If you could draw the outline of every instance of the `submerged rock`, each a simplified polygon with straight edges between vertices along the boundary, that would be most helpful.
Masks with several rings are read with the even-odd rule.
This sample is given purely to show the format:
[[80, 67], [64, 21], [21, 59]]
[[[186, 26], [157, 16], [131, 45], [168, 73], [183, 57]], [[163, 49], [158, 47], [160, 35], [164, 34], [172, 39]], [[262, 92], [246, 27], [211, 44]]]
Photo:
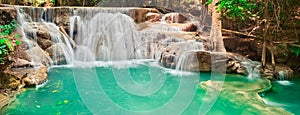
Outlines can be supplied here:
[[[288, 115], [292, 115], [291, 113], [287, 111], [280, 107], [275, 106], [267, 105], [259, 95], [259, 93], [261, 93], [270, 90], [272, 86], [270, 81], [266, 79], [256, 79], [256, 81], [255, 82], [245, 81], [233, 80], [221, 82], [222, 81], [211, 81], [211, 80], [203, 82], [200, 83], [200, 87], [204, 88], [208, 93], [209, 94], [213, 94], [213, 96], [208, 96], [203, 100], [213, 100], [213, 98], [218, 98], [220, 101], [220, 99], [229, 100], [232, 104], [231, 106], [235, 108], [245, 107], [243, 111], [243, 114], [248, 114], [252, 113], [259, 114], [271, 114]], [[220, 94], [218, 93], [213, 93], [220, 90]]]

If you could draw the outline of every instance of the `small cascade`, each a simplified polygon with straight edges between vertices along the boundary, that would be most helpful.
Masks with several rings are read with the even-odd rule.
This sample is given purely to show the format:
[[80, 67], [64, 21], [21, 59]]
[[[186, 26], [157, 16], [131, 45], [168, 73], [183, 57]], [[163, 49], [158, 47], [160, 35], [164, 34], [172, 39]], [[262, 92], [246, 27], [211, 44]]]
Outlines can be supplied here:
[[[163, 51], [160, 62], [161, 61], [165, 66], [169, 67], [174, 68], [177, 70], [196, 70], [196, 68], [199, 68], [197, 54], [195, 54], [199, 51], [204, 51], [204, 48], [202, 42], [195, 42], [194, 40], [180, 41], [182, 39], [165, 39], [162, 43], [166, 45], [167, 44], [168, 44], [168, 48], [167, 46]], [[173, 42], [177, 40], [179, 41], [175, 42]]]
[[288, 72], [284, 71], [279, 71], [277, 77], [278, 80], [280, 81], [284, 81], [289, 79], [289, 75]]
[[[248, 79], [253, 79], [261, 77], [260, 76], [260, 70], [259, 72], [260, 63], [252, 61], [249, 61], [244, 63], [246, 68], [248, 73]], [[249, 63], [247, 64], [245, 64], [245, 63]]]
[[[177, 62], [176, 65], [175, 69], [181, 71], [186, 71], [191, 69], [189, 68], [199, 68], [198, 60], [196, 52], [197, 52], [197, 50], [193, 50], [191, 51], [187, 51], [180, 55], [180, 57], [179, 57]], [[193, 67], [188, 67], [191, 66]]]
[[243, 67], [245, 67], [247, 71], [248, 75], [247, 78], [251, 80], [256, 78], [260, 78], [260, 74], [259, 67], [261, 66], [260, 62], [249, 60], [251, 59], [243, 59], [241, 63]]

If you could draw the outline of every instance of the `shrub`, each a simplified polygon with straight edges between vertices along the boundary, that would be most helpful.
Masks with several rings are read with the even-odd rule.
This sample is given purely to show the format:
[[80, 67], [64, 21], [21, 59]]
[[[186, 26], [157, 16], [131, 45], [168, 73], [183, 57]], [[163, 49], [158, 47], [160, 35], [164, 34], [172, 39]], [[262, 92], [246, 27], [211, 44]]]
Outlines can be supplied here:
[[19, 36], [18, 34], [12, 34], [14, 27], [15, 29], [18, 25], [16, 21], [13, 21], [8, 24], [6, 24], [0, 25], [0, 63], [3, 63], [4, 59], [8, 56], [12, 54], [13, 54], [14, 48], [15, 45], [19, 45], [21, 42], [18, 40], [16, 40], [20, 37]]

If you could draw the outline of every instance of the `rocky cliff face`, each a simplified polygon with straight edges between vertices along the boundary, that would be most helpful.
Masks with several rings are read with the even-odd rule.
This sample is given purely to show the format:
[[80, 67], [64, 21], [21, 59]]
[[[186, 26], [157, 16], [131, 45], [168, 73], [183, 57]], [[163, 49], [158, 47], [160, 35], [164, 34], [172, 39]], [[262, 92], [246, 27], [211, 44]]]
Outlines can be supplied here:
[[[20, 46], [17, 46], [13, 49], [15, 49], [14, 54], [9, 56], [5, 58], [4, 63], [0, 63], [0, 86], [1, 92], [5, 94], [5, 95], [9, 95], [15, 91], [16, 91], [25, 86], [34, 86], [38, 84], [40, 84], [47, 80], [47, 68], [46, 70], [45, 66], [42, 72], [40, 68], [34, 68], [34, 66], [37, 67], [33, 62], [30, 62], [30, 55], [29, 57], [27, 52], [26, 54], [26, 46], [23, 41]], [[1, 15], [0, 20], [0, 24], [3, 24], [9, 21], [16, 20], [17, 18], [17, 12], [15, 8], [9, 7], [1, 7], [0, 10]], [[19, 33], [18, 34], [20, 35], [19, 31], [16, 30], [13, 34]]]

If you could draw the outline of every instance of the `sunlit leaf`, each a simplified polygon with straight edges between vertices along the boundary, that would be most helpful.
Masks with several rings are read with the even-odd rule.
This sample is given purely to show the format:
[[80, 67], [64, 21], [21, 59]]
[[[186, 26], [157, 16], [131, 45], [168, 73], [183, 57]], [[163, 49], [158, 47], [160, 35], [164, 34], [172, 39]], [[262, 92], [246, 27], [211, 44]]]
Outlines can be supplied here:
[[15, 37], [16, 39], [20, 37], [19, 36], [18, 34], [15, 34]]
[[16, 41], [16, 45], [20, 45], [21, 43], [21, 41], [17, 40]]

